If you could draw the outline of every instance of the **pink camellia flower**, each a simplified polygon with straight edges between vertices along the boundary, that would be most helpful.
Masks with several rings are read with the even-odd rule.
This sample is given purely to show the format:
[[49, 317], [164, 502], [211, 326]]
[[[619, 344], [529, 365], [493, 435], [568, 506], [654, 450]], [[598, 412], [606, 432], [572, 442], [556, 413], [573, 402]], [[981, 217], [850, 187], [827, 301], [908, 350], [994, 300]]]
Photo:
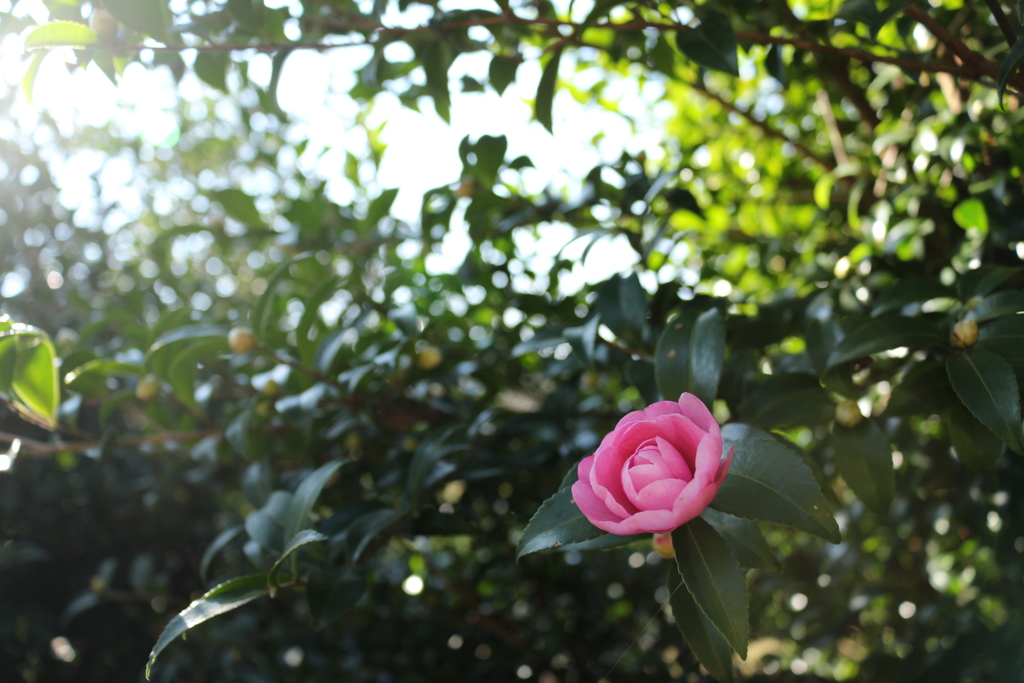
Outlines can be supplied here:
[[711, 503], [725, 478], [732, 460], [733, 448], [723, 457], [723, 443], [718, 423], [701, 401], [690, 393], [683, 393], [678, 402], [662, 401], [623, 417], [612, 432], [605, 436], [596, 452], [582, 460], [578, 467], [579, 480], [571, 486], [574, 501], [590, 522], [602, 530], [621, 535], [670, 532], [697, 516]]

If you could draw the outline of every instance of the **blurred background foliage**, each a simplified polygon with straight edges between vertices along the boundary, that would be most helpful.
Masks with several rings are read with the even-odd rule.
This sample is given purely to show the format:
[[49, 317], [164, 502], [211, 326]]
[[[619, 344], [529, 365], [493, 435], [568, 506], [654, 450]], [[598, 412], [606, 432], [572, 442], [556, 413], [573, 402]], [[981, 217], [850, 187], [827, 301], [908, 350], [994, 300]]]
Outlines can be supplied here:
[[[140, 680], [151, 648], [172, 617], [221, 580], [268, 571], [285, 550], [287, 520], [319, 532], [283, 561], [281, 589], [199, 627], [163, 652], [152, 674], [159, 681], [620, 680], [700, 680], [705, 674], [671, 622], [664, 564], [646, 541], [587, 555], [572, 547], [515, 560], [515, 543], [534, 511], [623, 414], [662, 397], [658, 342], [670, 318], [716, 307], [725, 315], [725, 365], [714, 406], [719, 421], [763, 428], [798, 445], [831, 498], [844, 538], [839, 546], [763, 524], [782, 571], [750, 570], [752, 643], [738, 675], [756, 680], [1024, 681], [1024, 486], [1019, 381], [1024, 375], [1024, 213], [1019, 6], [1000, 2], [829, 0], [460, 5], [336, 0], [148, 2], [45, 0], [44, 34], [37, 4], [0, 1], [6, 80], [0, 94], [0, 353], [0, 672], [14, 682]], [[367, 115], [383, 94], [448, 119], [453, 92], [504, 91], [525, 65], [539, 64], [534, 116], [558, 137], [563, 94], [605, 114], [623, 110], [622, 82], [632, 83], [661, 122], [654, 154], [625, 152], [579, 177], [538, 179], [530, 158], [510, 155], [504, 128], [463, 140], [461, 177], [439, 179], [413, 218], [393, 210], [397, 192], [376, 180], [387, 147]], [[113, 79], [142, 68], [176, 92], [168, 136], [154, 141], [115, 121], [68, 126], [26, 102], [43, 59], [102, 70]], [[358, 44], [367, 56], [350, 92], [364, 146], [325, 158], [277, 102], [283, 66], [292, 54]], [[559, 229], [588, 245], [614, 239], [622, 260], [611, 279], [580, 285], [580, 251], [535, 259], [536, 244]], [[437, 267], [443, 241], [456, 229], [470, 238], [462, 265]], [[256, 54], [273, 55], [270, 83], [248, 75]], [[448, 79], [454, 64], [472, 58], [480, 74]], [[337, 462], [339, 474], [314, 486], [317, 468]], [[228, 331], [242, 324], [255, 335], [229, 344]], [[621, 116], [635, 134], [651, 133], [625, 110]], [[431, 174], [429, 159], [415, 159], [415, 174]], [[305, 515], [287, 511], [310, 492]], [[981, 385], [960, 373], [978, 366]]]

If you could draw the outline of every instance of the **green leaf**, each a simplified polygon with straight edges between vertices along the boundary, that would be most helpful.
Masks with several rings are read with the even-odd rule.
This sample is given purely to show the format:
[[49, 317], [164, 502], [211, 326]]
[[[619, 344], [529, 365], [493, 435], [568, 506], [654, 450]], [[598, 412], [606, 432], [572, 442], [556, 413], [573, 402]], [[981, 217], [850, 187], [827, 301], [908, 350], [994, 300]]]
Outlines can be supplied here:
[[204, 583], [207, 579], [207, 575], [209, 568], [216, 556], [224, 548], [243, 531], [244, 525], [238, 524], [227, 528], [223, 531], [213, 540], [204, 553], [200, 565], [200, 578]]
[[746, 657], [749, 628], [749, 602], [743, 572], [724, 539], [705, 521], [698, 516], [671, 533], [678, 571], [687, 589], [702, 612], [722, 635], [731, 647], [742, 659]]
[[982, 300], [965, 314], [964, 318], [980, 323], [1006, 316], [1010, 316], [1024, 311], [1024, 291], [1010, 290], [990, 295]]
[[439, 39], [427, 46], [421, 57], [422, 64], [426, 78], [426, 85], [433, 98], [436, 112], [445, 122], [450, 122], [450, 94], [448, 73], [453, 61], [452, 46], [447, 40]]
[[1024, 315], [1010, 315], [993, 320], [980, 327], [978, 342], [975, 348], [993, 352], [1010, 362], [1019, 377], [1024, 373]]
[[307, 589], [307, 597], [310, 616], [316, 628], [325, 628], [338, 619], [351, 608], [356, 605], [366, 591], [366, 578], [360, 572], [344, 571], [339, 573], [329, 582], [311, 581]]
[[837, 523], [813, 473], [800, 456], [790, 448], [774, 440], [762, 439], [745, 439], [734, 443], [734, 455], [727, 477], [711, 505], [714, 509], [739, 517], [783, 525], [810, 533], [834, 543], [841, 543], [841, 534]]
[[808, 322], [807, 330], [805, 336], [807, 354], [810, 358], [815, 370], [819, 375], [825, 372], [828, 366], [828, 360], [834, 349], [843, 335], [842, 329], [833, 317], [825, 320], [813, 318]]
[[220, 203], [227, 215], [248, 227], [265, 227], [266, 224], [257, 208], [253, 197], [238, 189], [231, 188], [210, 193], [211, 198]]
[[725, 540], [733, 554], [742, 567], [773, 572], [781, 572], [781, 567], [774, 552], [765, 539], [756, 522], [720, 512], [711, 508], [707, 508], [699, 515], [711, 525]]
[[961, 299], [967, 301], [975, 297], [987, 295], [1002, 285], [1008, 280], [1021, 274], [1021, 267], [983, 265], [965, 273], [958, 279], [957, 286]]
[[885, 434], [873, 420], [865, 420], [851, 428], [835, 424], [832, 431], [832, 443], [835, 455], [835, 461], [841, 475], [857, 496], [870, 509], [881, 515], [886, 515], [890, 511], [895, 489], [895, 479], [891, 447]]
[[410, 506], [414, 509], [418, 508], [420, 496], [424, 488], [429, 484], [430, 476], [435, 469], [440, 459], [467, 448], [466, 444], [444, 444], [450, 437], [457, 432], [465, 428], [461, 425], [453, 425], [447, 428], [436, 431], [425, 438], [418, 446], [410, 463], [407, 477], [406, 488], [410, 501]]
[[56, 419], [59, 402], [59, 382], [55, 348], [49, 338], [41, 334], [25, 334], [18, 337], [13, 376], [10, 386], [20, 402], [52, 428], [56, 425]]
[[249, 536], [261, 546], [268, 550], [279, 554], [284, 551], [285, 539], [293, 537], [293, 533], [286, 534], [286, 529], [288, 525], [288, 513], [291, 507], [292, 494], [285, 491], [273, 491], [263, 507], [250, 513], [245, 520], [245, 529]]
[[722, 317], [717, 308], [712, 308], [701, 314], [694, 324], [690, 347], [691, 377], [690, 391], [699, 398], [710, 408], [716, 396], [724, 362], [725, 350], [725, 329]]
[[97, 384], [102, 384], [105, 379], [109, 377], [122, 375], [129, 376], [141, 376], [146, 372], [142, 366], [121, 362], [111, 359], [104, 359], [100, 358], [88, 362], [78, 367], [65, 375], [64, 382], [68, 389], [82, 393], [90, 389]]
[[734, 683], [735, 679], [732, 661], [732, 649], [722, 635], [706, 617], [684, 585], [677, 570], [669, 569], [668, 576], [669, 601], [673, 617], [688, 646], [703, 666], [721, 683]]
[[306, 529], [295, 534], [288, 542], [285, 546], [280, 557], [274, 563], [267, 577], [267, 582], [272, 591], [279, 587], [278, 578], [282, 565], [287, 558], [299, 548], [310, 543], [327, 541], [328, 537], [323, 534], [311, 529]]
[[710, 69], [726, 72], [734, 76], [738, 75], [738, 61], [736, 36], [726, 15], [717, 10], [709, 9], [704, 14], [699, 25], [695, 28], [678, 31], [676, 39], [679, 50], [690, 59], [699, 64]]
[[313, 257], [313, 253], [305, 252], [297, 255], [281, 264], [268, 279], [266, 288], [253, 308], [250, 316], [250, 320], [257, 339], [265, 340], [270, 332], [272, 324], [271, 313], [274, 309], [273, 304], [277, 297], [277, 287], [289, 276], [292, 266], [303, 260]]
[[955, 293], [951, 288], [943, 285], [935, 279], [923, 278], [906, 278], [898, 281], [890, 287], [886, 288], [878, 297], [871, 311], [871, 315], [876, 317], [885, 314], [896, 312], [908, 304], [928, 301], [932, 299], [946, 297], [954, 297]]
[[948, 357], [946, 365], [951, 384], [963, 403], [977, 419], [1002, 439], [1006, 444], [1019, 453], [1024, 453], [1022, 442], [1021, 425], [1020, 395], [1013, 370], [1008, 361], [993, 353], [980, 349], [974, 349]]
[[401, 520], [409, 513], [405, 510], [399, 510], [387, 508], [370, 511], [361, 515], [346, 529], [345, 540], [350, 563], [356, 563], [373, 540], [378, 537], [381, 533]]
[[535, 101], [535, 115], [537, 120], [547, 129], [549, 133], [553, 133], [552, 106], [557, 80], [559, 66], [562, 54], [562, 48], [558, 47], [552, 54], [544, 68], [539, 83]]
[[[212, 87], [228, 94], [228, 88], [226, 80], [226, 76], [230, 61], [229, 53], [224, 52], [198, 52], [192, 68], [198, 78]], [[222, 200], [226, 213], [233, 215]], [[262, 220], [256, 211], [257, 220]]]
[[829, 365], [835, 365], [862, 357], [902, 347], [911, 349], [930, 348], [944, 348], [947, 343], [947, 336], [939, 326], [929, 320], [899, 316], [889, 316], [869, 320], [846, 335], [839, 343], [829, 360]]
[[166, 30], [171, 22], [167, 3], [162, 0], [98, 0], [99, 4], [118, 20], [126, 26], [164, 42], [166, 41]]
[[969, 469], [980, 472], [991, 469], [997, 462], [1004, 449], [1003, 443], [996, 434], [982, 424], [962, 405], [958, 403], [951, 408], [946, 418], [946, 422], [951, 442], [957, 456]]
[[190, 629], [210, 619], [235, 609], [269, 593], [267, 586], [267, 576], [263, 574], [255, 574], [236, 578], [220, 584], [200, 598], [193, 602], [184, 610], [173, 618], [161, 634], [151, 652], [146, 667], [146, 679], [150, 678], [152, 668], [158, 656], [170, 642]]
[[915, 415], [930, 415], [943, 412], [952, 404], [958, 402], [952, 389], [944, 366], [941, 362], [927, 360], [916, 364], [905, 374], [901, 382], [893, 388], [885, 412], [885, 416], [905, 417]]
[[514, 81], [518, 67], [522, 60], [495, 55], [490, 62], [488, 75], [490, 84], [500, 96], [510, 84]]
[[1024, 61], [1024, 34], [1017, 41], [1001, 64], [1000, 67], [997, 85], [997, 95], [1001, 106], [1003, 100], [1007, 84], [1012, 75], [1017, 71], [1022, 61]]
[[47, 53], [45, 52], [39, 52], [34, 55], [21, 80], [21, 87], [28, 103], [32, 105], [35, 81], [39, 71], [41, 64]]
[[25, 49], [30, 50], [63, 47], [71, 47], [79, 49], [83, 49], [99, 42], [98, 34], [86, 25], [80, 23], [68, 21], [55, 21], [41, 26], [31, 31], [25, 38]]
[[544, 502], [530, 520], [517, 545], [517, 560], [525, 555], [541, 550], [590, 540], [603, 536], [606, 532], [592, 525], [572, 499], [571, 487], [559, 491]]
[[[668, 324], [659, 339], [655, 353], [655, 373], [659, 391], [666, 400], [676, 400], [685, 392], [694, 392], [697, 381], [694, 376], [698, 355], [704, 361], [710, 362], [715, 368], [700, 368], [702, 391], [708, 392], [713, 381], [715, 392], [721, 373], [721, 362], [718, 358], [719, 354], [724, 355], [724, 330], [721, 326], [721, 316], [716, 317], [709, 311], [702, 312], [690, 309], [682, 312]], [[713, 336], [706, 343], [703, 339], [699, 349], [692, 343], [697, 333], [697, 327], [702, 317], [701, 328]]]
[[788, 373], [777, 375], [772, 375], [756, 387], [748, 396], [744, 412], [744, 422], [767, 429], [788, 425], [821, 422], [832, 416], [832, 402], [816, 377], [805, 373]]
[[984, 204], [979, 198], [969, 198], [959, 203], [953, 210], [953, 218], [958, 225], [965, 230], [974, 229], [978, 230], [983, 234], [988, 234], [989, 222], [987, 212]]
[[319, 497], [323, 489], [337, 470], [350, 461], [344, 460], [334, 460], [325, 464], [306, 476], [297, 488], [292, 497], [285, 519], [285, 531], [288, 536], [293, 536], [310, 524], [309, 515], [316, 501]]
[[878, 32], [888, 23], [912, 4], [915, 0], [894, 0], [888, 3], [884, 10], [880, 11], [871, 25], [872, 37], [877, 36]]

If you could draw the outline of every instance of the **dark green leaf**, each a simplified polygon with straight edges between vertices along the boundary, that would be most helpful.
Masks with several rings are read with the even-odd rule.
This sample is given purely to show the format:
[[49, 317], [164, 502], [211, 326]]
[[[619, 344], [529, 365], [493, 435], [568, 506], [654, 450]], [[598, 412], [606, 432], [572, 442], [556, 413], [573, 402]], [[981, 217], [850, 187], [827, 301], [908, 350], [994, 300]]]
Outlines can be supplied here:
[[204, 583], [207, 579], [207, 574], [210, 566], [218, 553], [243, 531], [244, 525], [238, 524], [228, 528], [223, 531], [213, 540], [204, 553], [200, 565], [200, 578]]
[[659, 339], [655, 354], [655, 372], [658, 388], [664, 398], [668, 400], [676, 400], [691, 388], [691, 341], [695, 325], [700, 313], [694, 310], [686, 310], [669, 322]]
[[428, 88], [433, 98], [436, 112], [445, 122], [450, 122], [450, 95], [448, 73], [453, 60], [451, 44], [445, 40], [437, 40], [426, 47], [421, 58]]
[[285, 519], [285, 531], [288, 536], [293, 536], [310, 524], [309, 515], [316, 501], [319, 497], [323, 489], [337, 470], [349, 461], [343, 460], [333, 460], [322, 466], [305, 477], [296, 490], [292, 497]]
[[887, 514], [891, 506], [895, 488], [895, 479], [891, 447], [886, 436], [873, 420], [865, 420], [851, 428], [835, 424], [832, 431], [832, 442], [837, 467], [846, 482], [867, 507], [881, 515]]
[[232, 188], [211, 193], [211, 198], [220, 203], [227, 215], [248, 227], [265, 227], [265, 223], [257, 208], [253, 197], [238, 189]]
[[973, 320], [979, 323], [1005, 316], [1013, 315], [1024, 311], [1024, 291], [1016, 291], [1012, 290], [995, 293], [981, 300], [977, 305], [967, 312], [963, 318]]
[[288, 276], [293, 265], [313, 256], [311, 253], [306, 252], [297, 255], [280, 265], [268, 279], [266, 288], [253, 308], [249, 318], [258, 339], [265, 340], [271, 329], [273, 321], [271, 317], [274, 302], [278, 296], [277, 288]]
[[1022, 61], [1024, 61], [1024, 34], [1017, 41], [1003, 61], [1000, 66], [997, 87], [997, 95], [1001, 105], [1005, 93], [1006, 87], [1010, 78], [1016, 73]]
[[828, 360], [843, 334], [842, 330], [834, 318], [830, 317], [824, 320], [813, 318], [808, 323], [806, 334], [806, 348], [815, 370], [819, 375], [824, 373], [828, 366]]
[[310, 615], [316, 628], [325, 628], [338, 619], [351, 608], [356, 605], [366, 591], [366, 578], [361, 573], [346, 571], [337, 574], [333, 581], [317, 591], [312, 583], [307, 591]]
[[946, 420], [950, 438], [957, 457], [970, 469], [976, 471], [985, 471], [993, 467], [1002, 453], [1004, 446], [1000, 438], [976, 419], [964, 406], [958, 403], [951, 408]]
[[283, 551], [286, 538], [290, 538], [293, 534], [286, 535], [285, 529], [288, 522], [287, 518], [293, 495], [284, 491], [274, 491], [261, 509], [254, 511], [247, 516], [245, 522], [245, 529], [249, 536], [261, 546], [266, 549], [279, 554]]
[[417, 508], [419, 504], [419, 499], [425, 486], [429, 483], [430, 476], [441, 459], [466, 448], [466, 444], [449, 444], [445, 443], [451, 436], [464, 428], [460, 425], [456, 425], [436, 431], [423, 440], [417, 448], [410, 463], [407, 479], [406, 490], [410, 499], [410, 504], [413, 509]]
[[1006, 444], [1019, 453], [1024, 453], [1021, 430], [1020, 395], [1013, 370], [1008, 361], [993, 353], [980, 349], [973, 349], [949, 357], [946, 364], [951, 384], [961, 400], [974, 416], [1003, 440]]
[[688, 646], [703, 666], [721, 683], [731, 683], [735, 681], [732, 659], [732, 649], [722, 635], [708, 619], [697, 605], [683, 583], [678, 571], [673, 568], [668, 573], [669, 604], [671, 605], [673, 617]]
[[677, 567], [687, 590], [703, 613], [741, 658], [746, 657], [749, 628], [749, 602], [743, 573], [725, 541], [710, 525], [698, 516], [671, 533]]
[[698, 27], [679, 31], [677, 35], [677, 46], [682, 53], [695, 62], [710, 69], [722, 71], [734, 75], [738, 75], [738, 66], [737, 43], [734, 31], [726, 15], [716, 9], [708, 9], [704, 14]]
[[517, 559], [527, 554], [572, 543], [579, 543], [603, 536], [606, 532], [592, 525], [583, 514], [572, 498], [572, 490], [568, 488], [559, 491], [544, 502], [530, 520], [517, 545]]
[[869, 355], [902, 347], [917, 349], [944, 348], [947, 343], [947, 336], [939, 326], [929, 320], [898, 316], [889, 316], [869, 320], [845, 336], [839, 343], [829, 360], [829, 365], [835, 365]]
[[522, 60], [495, 55], [492, 59], [489, 68], [489, 82], [500, 96], [510, 84], [514, 82], [517, 69]]
[[781, 572], [781, 567], [773, 551], [765, 539], [756, 522], [720, 512], [711, 508], [707, 508], [699, 515], [711, 525], [725, 540], [733, 554], [742, 567], [773, 572]]
[[269, 593], [266, 583], [268, 578], [264, 573], [240, 577], [223, 583], [214, 588], [199, 599], [193, 602], [167, 625], [151, 651], [146, 667], [146, 678], [149, 679], [154, 664], [158, 656], [169, 643], [190, 629], [212, 618], [233, 610]]
[[875, 36], [883, 27], [914, 2], [914, 0], [893, 0], [882, 10], [878, 14], [871, 26], [872, 35]]
[[826, 391], [821, 387], [818, 379], [812, 375], [801, 373], [788, 373], [769, 377], [749, 394], [744, 413], [744, 422], [767, 429], [788, 425], [820, 422], [829, 418], [832, 414], [832, 403]]
[[968, 301], [974, 297], [985, 296], [999, 287], [1014, 276], [1021, 275], [1021, 267], [999, 266], [986, 264], [965, 273], [959, 278], [957, 285], [961, 300]]
[[1024, 315], [1012, 315], [996, 319], [981, 326], [976, 348], [980, 350], [986, 350], [997, 354], [1007, 360], [1014, 368], [1018, 376], [1024, 375]]
[[877, 299], [870, 315], [875, 316], [897, 312], [904, 306], [912, 303], [925, 302], [932, 299], [944, 297], [954, 297], [955, 293], [950, 287], [946, 287], [936, 280], [925, 278], [907, 278], [897, 282], [892, 286], [885, 289]]
[[787, 526], [813, 534], [835, 543], [842, 542], [840, 531], [816, 479], [801, 457], [790, 448], [774, 440], [748, 439], [735, 442], [733, 460], [727, 477], [712, 503], [714, 509], [740, 517]]
[[297, 533], [288, 541], [283, 550], [280, 557], [274, 563], [267, 577], [268, 585], [272, 590], [278, 588], [278, 579], [279, 573], [284, 562], [289, 556], [301, 547], [310, 543], [327, 541], [328, 537], [318, 532], [311, 529], [307, 529]]
[[716, 308], [711, 308], [700, 315], [694, 325], [690, 347], [691, 365], [691, 373], [690, 392], [697, 396], [710, 408], [716, 396], [724, 362], [725, 346], [725, 329], [721, 314]]
[[941, 413], [957, 400], [950, 384], [944, 365], [937, 361], [924, 361], [914, 365], [906, 374], [902, 380], [892, 391], [884, 415], [903, 417], [914, 415], [929, 415]]
[[549, 132], [553, 133], [552, 107], [562, 52], [562, 48], [558, 47], [552, 54], [544, 68], [539, 83], [535, 101], [535, 117]]

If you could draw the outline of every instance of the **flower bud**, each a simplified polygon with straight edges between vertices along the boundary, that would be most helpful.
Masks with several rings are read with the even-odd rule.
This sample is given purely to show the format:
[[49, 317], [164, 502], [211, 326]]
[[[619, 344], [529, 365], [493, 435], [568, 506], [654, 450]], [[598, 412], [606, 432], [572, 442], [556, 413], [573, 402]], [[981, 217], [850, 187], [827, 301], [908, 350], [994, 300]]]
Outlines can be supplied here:
[[274, 411], [274, 405], [273, 401], [268, 400], [258, 401], [255, 410], [256, 414], [261, 417], [268, 417], [272, 415]]
[[960, 320], [954, 327], [950, 336], [950, 343], [957, 348], [967, 348], [973, 346], [978, 341], [979, 331], [977, 323], [973, 320]]
[[108, 43], [112, 43], [116, 41], [118, 32], [118, 22], [116, 18], [107, 11], [101, 8], [94, 8], [89, 18], [89, 27], [96, 32], [101, 42]]
[[417, 355], [417, 363], [419, 367], [425, 370], [431, 370], [437, 367], [442, 363], [443, 359], [441, 351], [437, 347], [429, 346], [421, 350]]
[[156, 397], [160, 389], [160, 381], [155, 375], [149, 374], [139, 379], [137, 383], [135, 392], [138, 399], [142, 401], [148, 401]]
[[675, 557], [675, 552], [672, 541], [671, 533], [659, 533], [653, 535], [652, 541], [655, 552], [664, 559], [671, 559]]
[[863, 416], [859, 407], [855, 401], [847, 400], [837, 405], [835, 409], [835, 421], [844, 427], [851, 428], [862, 422]]
[[252, 350], [255, 345], [255, 336], [250, 328], [242, 326], [236, 326], [229, 331], [228, 338], [229, 346], [234, 353], [239, 354], [245, 354]]
[[280, 391], [280, 387], [278, 383], [273, 379], [268, 379], [263, 387], [262, 392], [265, 396], [272, 397], [277, 395]]

